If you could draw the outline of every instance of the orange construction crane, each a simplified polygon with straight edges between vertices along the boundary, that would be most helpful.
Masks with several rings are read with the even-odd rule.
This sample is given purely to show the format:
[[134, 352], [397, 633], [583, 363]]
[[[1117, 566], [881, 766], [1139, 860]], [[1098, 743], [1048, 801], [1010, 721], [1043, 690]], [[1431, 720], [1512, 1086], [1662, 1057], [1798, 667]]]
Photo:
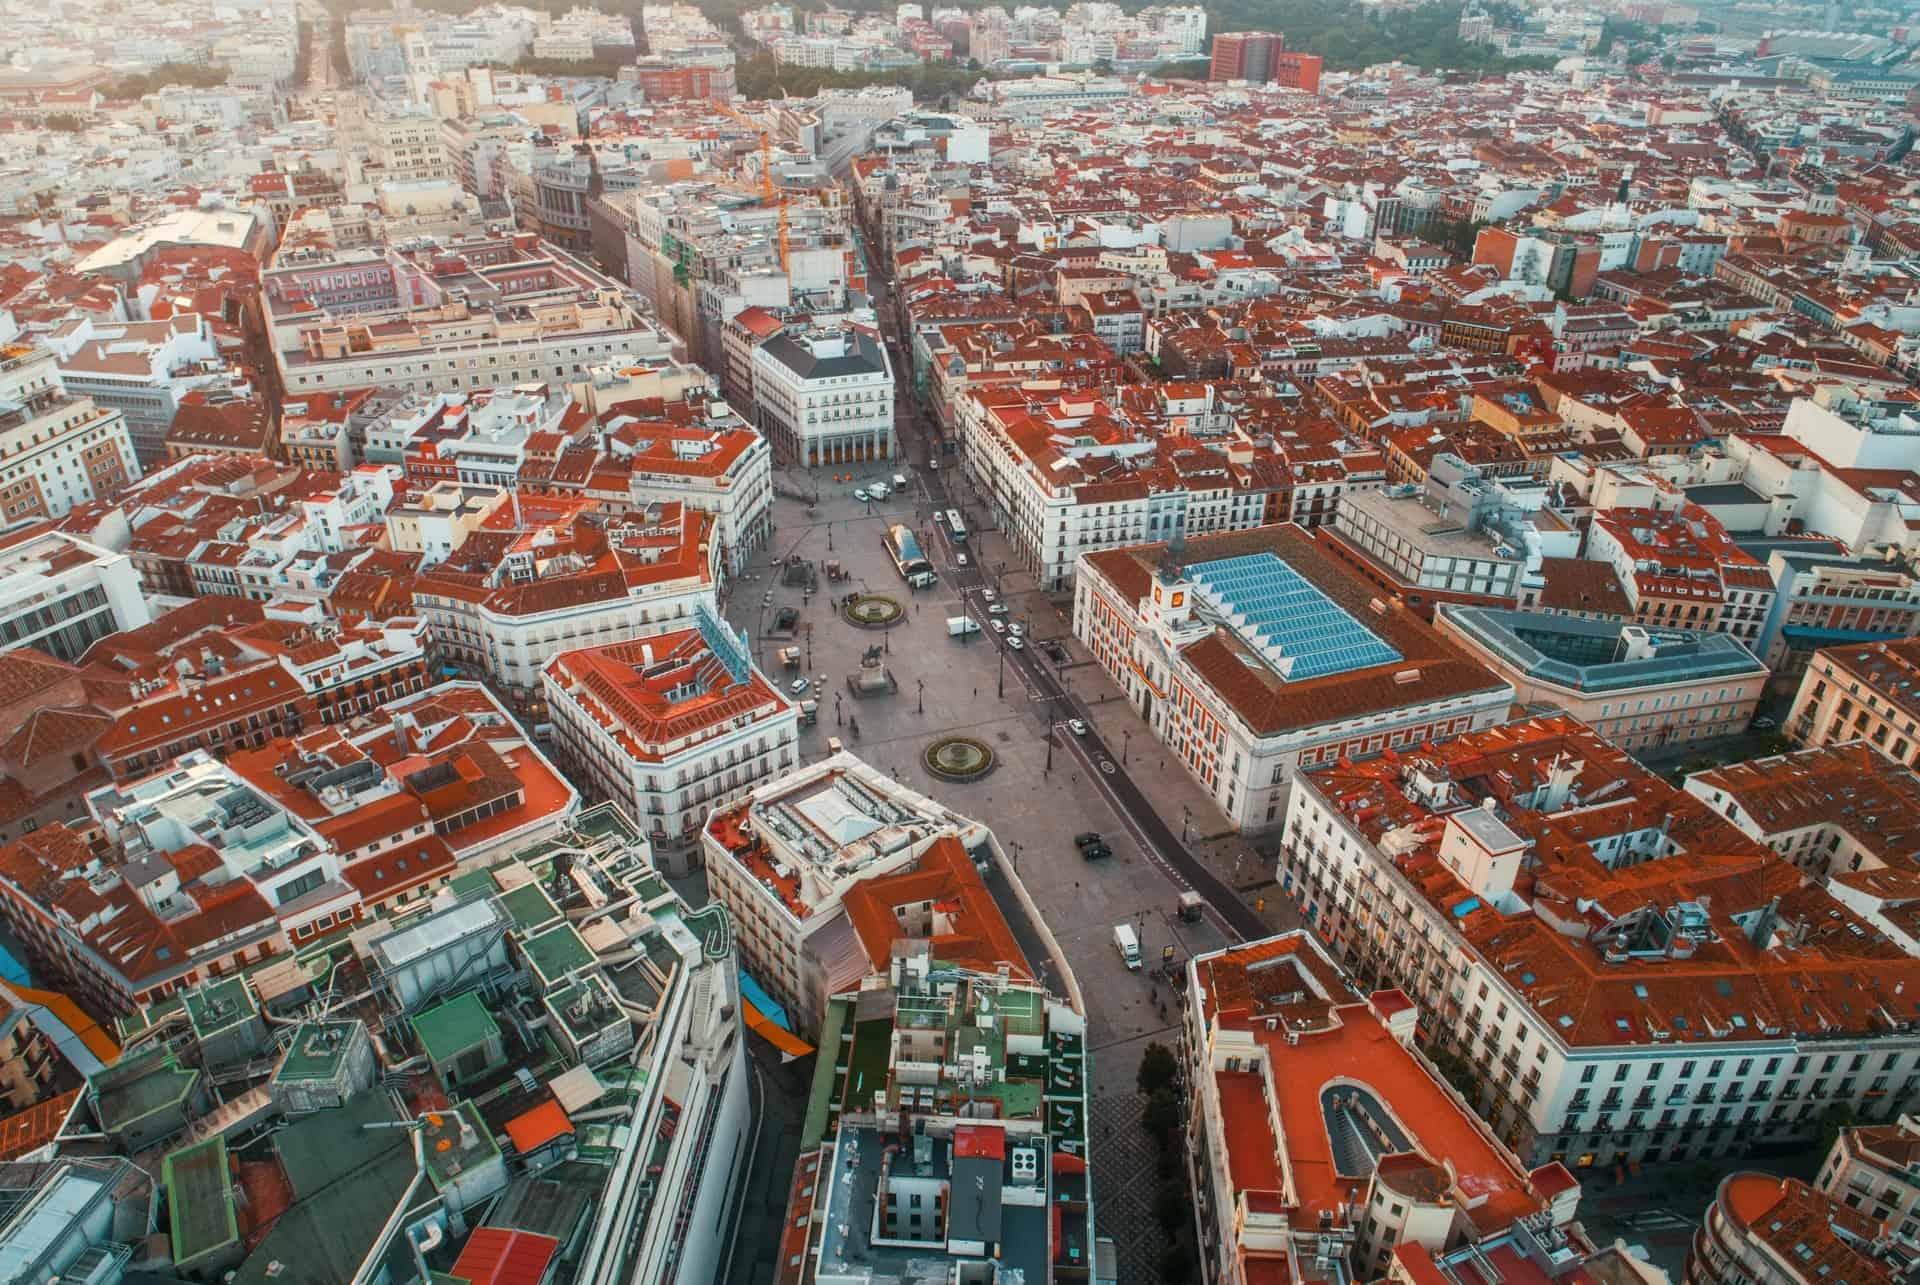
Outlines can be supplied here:
[[771, 169], [771, 138], [768, 130], [750, 117], [725, 104], [716, 104], [721, 112], [758, 133], [761, 169], [760, 173], [759, 194], [763, 206], [775, 206], [778, 214], [778, 254], [783, 271], [789, 270], [790, 245], [790, 226], [789, 197], [783, 192], [776, 192]]

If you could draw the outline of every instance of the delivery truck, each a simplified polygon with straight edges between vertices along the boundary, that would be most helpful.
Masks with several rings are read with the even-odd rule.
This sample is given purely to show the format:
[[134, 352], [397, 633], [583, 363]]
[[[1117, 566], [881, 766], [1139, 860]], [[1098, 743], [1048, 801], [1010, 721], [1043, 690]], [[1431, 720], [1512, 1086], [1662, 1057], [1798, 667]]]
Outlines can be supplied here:
[[980, 632], [980, 624], [969, 616], [964, 615], [946, 618], [950, 637], [962, 637]]

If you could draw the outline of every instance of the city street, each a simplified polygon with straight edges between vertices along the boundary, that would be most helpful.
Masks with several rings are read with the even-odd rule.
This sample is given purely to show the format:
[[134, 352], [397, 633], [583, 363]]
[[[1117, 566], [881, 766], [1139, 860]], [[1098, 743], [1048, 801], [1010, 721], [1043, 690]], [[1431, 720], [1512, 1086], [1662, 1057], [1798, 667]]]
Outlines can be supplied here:
[[[772, 547], [759, 551], [726, 597], [726, 616], [752, 638], [761, 665], [784, 688], [804, 672], [819, 703], [819, 723], [801, 730], [803, 758], [826, 757], [829, 738], [957, 811], [991, 824], [1074, 972], [1089, 1007], [1096, 1148], [1115, 1146], [1115, 1164], [1094, 1158], [1101, 1231], [1115, 1236], [1129, 1279], [1150, 1279], [1159, 1232], [1150, 1215], [1153, 1168], [1133, 1162], [1140, 1136], [1134, 1078], [1140, 1052], [1150, 1040], [1176, 1043], [1178, 1014], [1170, 988], [1151, 977], [1169, 947], [1176, 962], [1272, 927], [1235, 896], [1214, 899], [1225, 884], [1175, 843], [1183, 815], [1174, 790], [1190, 790], [1196, 817], [1201, 796], [1182, 773], [1170, 772], [1151, 738], [1133, 736], [1129, 763], [1153, 772], [1151, 797], [1121, 769], [1102, 726], [1133, 718], [1121, 700], [1097, 703], [1085, 739], [1059, 728], [1049, 756], [1048, 722], [1081, 715], [1082, 690], [1111, 689], [1103, 675], [1081, 662], [1068, 692], [1032, 647], [1013, 653], [990, 628], [962, 639], [948, 636], [946, 619], [961, 613], [963, 595], [984, 621], [976, 569], [955, 569], [951, 547], [922, 539], [943, 577], [935, 587], [915, 593], [898, 577], [881, 540], [889, 522], [918, 525], [933, 506], [917, 480], [907, 496], [868, 506], [851, 498], [855, 486], [893, 473], [877, 464], [841, 484], [830, 481], [831, 470], [781, 474], [782, 490], [820, 492], [811, 518], [803, 501], [779, 498]], [[964, 732], [989, 745], [999, 761], [992, 773], [974, 783], [954, 784], [925, 771], [921, 752], [936, 736]], [[842, 618], [828, 600], [851, 589], [886, 594], [906, 606], [905, 618], [890, 630], [859, 629]], [[797, 555], [819, 563], [837, 558], [851, 577], [812, 594], [782, 584], [772, 560]], [[868, 647], [878, 645], [898, 691], [857, 700], [846, 687]], [[1064, 641], [1066, 630], [1052, 608], [1018, 593], [1008, 619], [1028, 618], [1039, 641]], [[1136, 927], [1148, 967], [1137, 973], [1125, 969], [1113, 944], [1112, 929], [1121, 922]], [[1228, 911], [1190, 924], [1175, 917], [1180, 893], [1194, 886]], [[1115, 854], [1104, 861], [1084, 861], [1073, 838], [1088, 829], [1103, 833]], [[799, 610], [799, 631], [791, 636], [768, 633], [782, 606]], [[784, 669], [779, 652], [790, 645], [802, 649], [799, 671]], [[1024, 939], [1022, 946], [1044, 974], [1044, 946]]]
[[[962, 484], [957, 457], [941, 453], [907, 400], [908, 362], [894, 347], [901, 459], [859, 465], [777, 471], [774, 535], [730, 586], [724, 603], [728, 619], [750, 636], [761, 666], [784, 690], [803, 674], [819, 707], [818, 724], [801, 730], [804, 758], [825, 757], [828, 737], [919, 790], [992, 826], [1075, 974], [1089, 1009], [1098, 1230], [1116, 1239], [1125, 1280], [1153, 1279], [1161, 1242], [1150, 1207], [1156, 1179], [1141, 1129], [1134, 1071], [1148, 1042], [1178, 1043], [1179, 1002], [1172, 986], [1155, 978], [1164, 958], [1179, 966], [1193, 954], [1300, 925], [1293, 907], [1272, 886], [1272, 865], [1237, 837], [1197, 784], [1166, 753], [1071, 632], [1063, 604], [1036, 588]], [[939, 735], [963, 732], [989, 745], [999, 762], [986, 778], [958, 785], [925, 771], [921, 751]], [[903, 583], [882, 541], [894, 523], [908, 525], [940, 579], [918, 592]], [[856, 628], [831, 603], [853, 590], [895, 597], [907, 612], [890, 630]], [[847, 681], [872, 645], [897, 686], [890, 694], [855, 698]], [[1147, 966], [1130, 973], [1113, 946], [1113, 927], [1133, 925]], [[783, 583], [780, 565], [793, 556], [812, 561], [819, 576], [815, 592]], [[1019, 650], [992, 628], [988, 588], [1026, 635]], [[1101, 832], [1115, 855], [1092, 863], [1081, 856], [1073, 837], [1088, 830]], [[900, 473], [909, 478], [906, 490], [863, 503], [853, 493]], [[1192, 889], [1209, 907], [1198, 923], [1177, 919], [1179, 897]], [[952, 638], [946, 620], [965, 613], [981, 623], [981, 632]], [[956, 542], [938, 515], [961, 509], [969, 536]], [[771, 632], [782, 607], [800, 613], [793, 634]], [[1023, 948], [1044, 973], [1045, 947], [1021, 934]], [[829, 584], [823, 568], [837, 559], [849, 578]], [[780, 658], [784, 647], [800, 648], [800, 664], [790, 672]], [[992, 874], [988, 883], [1004, 903], [1013, 899]], [[1065, 724], [1077, 718], [1087, 729], [1077, 736]]]

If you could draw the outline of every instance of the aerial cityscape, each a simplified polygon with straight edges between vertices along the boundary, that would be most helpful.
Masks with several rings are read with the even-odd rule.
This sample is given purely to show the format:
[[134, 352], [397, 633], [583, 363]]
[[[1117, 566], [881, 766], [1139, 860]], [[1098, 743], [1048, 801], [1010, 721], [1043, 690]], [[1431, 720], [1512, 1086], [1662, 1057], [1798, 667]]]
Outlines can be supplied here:
[[1054, 4], [429, 0], [0, 0], [0, 532], [0, 1285], [1915, 1285], [1920, 1265], [1920, 0], [1231, 0]]

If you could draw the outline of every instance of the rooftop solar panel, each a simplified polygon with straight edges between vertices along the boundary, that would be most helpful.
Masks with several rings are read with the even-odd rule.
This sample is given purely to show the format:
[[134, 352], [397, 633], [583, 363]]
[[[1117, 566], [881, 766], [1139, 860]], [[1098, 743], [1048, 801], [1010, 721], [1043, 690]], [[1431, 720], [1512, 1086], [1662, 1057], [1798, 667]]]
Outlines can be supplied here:
[[1186, 570], [1198, 595], [1251, 646], [1260, 651], [1285, 679], [1296, 681], [1397, 662], [1402, 655], [1272, 553], [1260, 553], [1190, 565]]

